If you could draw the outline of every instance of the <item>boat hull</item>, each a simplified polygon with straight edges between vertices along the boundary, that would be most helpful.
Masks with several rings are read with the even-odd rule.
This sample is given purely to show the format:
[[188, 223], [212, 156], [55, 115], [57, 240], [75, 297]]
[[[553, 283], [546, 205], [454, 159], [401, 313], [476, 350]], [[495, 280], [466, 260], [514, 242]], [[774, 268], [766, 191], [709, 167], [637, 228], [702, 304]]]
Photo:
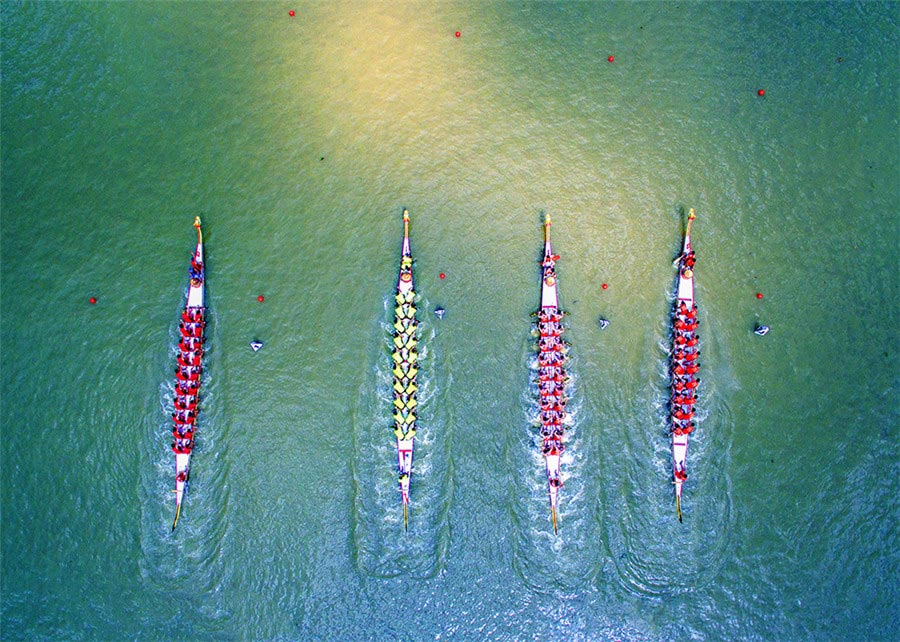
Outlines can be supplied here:
[[567, 378], [565, 367], [567, 348], [562, 336], [565, 329], [562, 323], [563, 315], [559, 308], [558, 281], [555, 266], [558, 256], [554, 255], [550, 238], [550, 216], [545, 221], [545, 242], [541, 278], [541, 305], [537, 313], [538, 355], [538, 390], [539, 394], [540, 426], [552, 525], [555, 533], [557, 529], [559, 492], [563, 485], [560, 467], [560, 456], [564, 449], [567, 398], [565, 392]]
[[404, 234], [401, 252], [401, 258], [395, 297], [395, 314], [392, 357], [394, 422], [393, 429], [397, 447], [398, 483], [404, 514], [404, 527], [408, 527], [408, 513], [415, 435], [417, 430], [418, 408], [417, 394], [418, 352], [418, 326], [415, 290], [409, 236], [409, 213], [404, 209]]
[[204, 250], [199, 216], [194, 222], [198, 235], [198, 242], [192, 255], [188, 294], [179, 329], [181, 337], [178, 348], [179, 352], [174, 395], [175, 406], [172, 448], [175, 454], [175, 491], [176, 514], [172, 527], [174, 531], [180, 518], [182, 505], [190, 476], [191, 455], [193, 451], [202, 364], [205, 318], [205, 275]]
[[695, 429], [696, 388], [699, 384], [698, 371], [699, 339], [696, 333], [697, 321], [697, 310], [694, 293], [694, 269], [695, 256], [691, 245], [690, 224], [694, 217], [694, 211], [690, 210], [683, 241], [682, 253], [677, 261], [678, 273], [675, 302], [673, 308], [672, 320], [673, 338], [670, 370], [671, 392], [669, 425], [671, 437], [672, 471], [678, 519], [682, 519], [681, 502], [684, 485], [687, 478], [687, 457], [690, 433]]

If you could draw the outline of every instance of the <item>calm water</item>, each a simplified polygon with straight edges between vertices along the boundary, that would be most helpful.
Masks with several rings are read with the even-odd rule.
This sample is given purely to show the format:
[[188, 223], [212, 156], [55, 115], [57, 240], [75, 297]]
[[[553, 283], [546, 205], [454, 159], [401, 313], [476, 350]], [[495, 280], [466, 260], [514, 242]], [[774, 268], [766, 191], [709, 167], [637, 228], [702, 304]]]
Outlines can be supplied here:
[[[6, 640], [438, 640], [891, 639], [900, 627], [900, 354], [900, 5], [896, 3], [94, 3], [2, 2], [2, 23], [2, 318], [2, 559], [0, 636]], [[568, 311], [574, 413], [558, 537], [552, 537], [541, 460], [534, 447], [531, 317], [538, 303], [542, 212], [553, 215], [562, 304]], [[684, 525], [675, 520], [665, 422], [667, 324], [683, 208], [699, 213], [694, 228], [703, 357], [700, 425], [691, 443]], [[168, 432], [177, 325], [198, 212], [205, 220], [210, 316], [203, 403], [190, 488], [178, 530], [171, 534], [173, 461]], [[423, 322], [420, 425], [409, 534], [403, 533], [390, 430], [389, 332], [404, 207], [409, 207]], [[773, 327], [765, 339], [749, 332], [758, 320]]]

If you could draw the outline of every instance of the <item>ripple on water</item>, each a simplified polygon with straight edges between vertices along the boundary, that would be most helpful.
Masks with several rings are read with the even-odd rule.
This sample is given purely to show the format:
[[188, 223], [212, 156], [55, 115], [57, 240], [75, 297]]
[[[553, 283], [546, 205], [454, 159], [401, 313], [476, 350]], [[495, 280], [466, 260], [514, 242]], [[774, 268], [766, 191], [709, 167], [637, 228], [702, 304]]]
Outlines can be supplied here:
[[607, 529], [621, 583], [631, 592], [647, 595], [663, 595], [696, 590], [713, 580], [725, 559], [733, 519], [729, 467], [731, 438], [735, 423], [727, 400], [730, 380], [726, 368], [713, 369], [717, 354], [714, 335], [708, 330], [702, 341], [705, 374], [699, 393], [697, 431], [692, 435], [688, 457], [689, 480], [682, 496], [683, 524], [677, 521], [671, 482], [671, 455], [667, 421], [669, 385], [668, 372], [668, 343], [666, 326], [660, 324], [657, 333], [647, 338], [647, 354], [656, 354], [655, 359], [644, 366], [644, 382], [633, 396], [619, 389], [617, 408], [623, 409], [618, 419], [623, 427], [627, 456], [620, 458], [618, 480], [620, 492], [630, 500], [611, 508], [615, 514], [607, 522]]
[[[157, 412], [149, 413], [145, 422], [144, 459], [153, 464], [141, 467], [140, 486], [143, 497], [141, 503], [141, 572], [146, 581], [161, 591], [212, 591], [223, 582], [226, 570], [220, 553], [228, 523], [226, 518], [229, 502], [229, 460], [227, 454], [227, 425], [225, 421], [225, 406], [219, 394], [221, 388], [216, 375], [217, 353], [221, 353], [221, 344], [216, 335], [216, 315], [211, 311], [208, 327], [197, 429], [197, 438], [191, 461], [191, 479], [184, 497], [181, 516], [176, 529], [172, 530], [175, 507], [173, 495], [174, 481], [174, 456], [171, 450], [171, 415], [173, 411], [174, 382], [171, 373], [177, 357], [177, 332], [174, 325], [170, 331], [169, 347], [160, 376]], [[222, 614], [212, 613], [210, 617], [217, 618]]]
[[537, 388], [533, 381], [537, 375], [537, 360], [526, 348], [521, 370], [528, 372], [530, 382], [521, 399], [523, 419], [517, 432], [510, 439], [510, 467], [519, 472], [513, 476], [511, 514], [515, 528], [513, 565], [520, 579], [533, 590], [543, 592], [560, 589], [569, 590], [584, 586], [598, 571], [598, 552], [599, 540], [596, 525], [596, 483], [589, 471], [591, 432], [581, 435], [579, 427], [590, 422], [582, 417], [585, 410], [583, 401], [577, 391], [576, 358], [570, 350], [567, 371], [570, 381], [566, 388], [568, 417], [565, 443], [566, 449], [561, 458], [561, 475], [564, 485], [559, 495], [558, 533], [554, 534], [551, 520], [544, 458], [541, 453], [542, 439], [539, 432], [540, 423]]

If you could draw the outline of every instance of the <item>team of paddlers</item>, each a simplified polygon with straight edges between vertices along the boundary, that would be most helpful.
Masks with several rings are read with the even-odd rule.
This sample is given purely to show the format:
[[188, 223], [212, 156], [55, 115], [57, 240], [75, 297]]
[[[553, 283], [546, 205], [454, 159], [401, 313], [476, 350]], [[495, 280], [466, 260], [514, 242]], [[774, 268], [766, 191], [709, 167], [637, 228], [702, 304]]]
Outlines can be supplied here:
[[[400, 441], [412, 440], [416, 433], [417, 407], [416, 394], [417, 390], [416, 375], [418, 371], [417, 330], [415, 299], [415, 292], [411, 289], [405, 292], [398, 292], [395, 297], [396, 301], [392, 359], [394, 363], [393, 373], [394, 409], [394, 435]], [[401, 264], [401, 281], [407, 274], [411, 280], [412, 261], [410, 257], [403, 257]]]
[[[173, 419], [173, 437], [172, 450], [178, 454], [187, 454], [192, 451], [194, 444], [194, 432], [202, 367], [201, 363], [203, 351], [203, 331], [205, 324], [204, 308], [200, 306], [190, 306], [185, 308], [180, 320], [179, 331], [181, 337], [178, 347], [179, 353], [177, 359], [178, 367], [175, 371], [175, 392]], [[190, 273], [192, 287], [199, 287], [203, 281], [203, 266], [193, 258]]]
[[[687, 435], [694, 431], [694, 406], [696, 402], [696, 391], [700, 381], [698, 377], [699, 367], [697, 360], [699, 353], [699, 338], [696, 332], [698, 325], [696, 304], [691, 303], [690, 307], [683, 301], [677, 301], [674, 308], [673, 329], [673, 347], [671, 365], [671, 430], [674, 435]], [[695, 260], [694, 253], [690, 252], [681, 258], [681, 272], [690, 279]], [[675, 480], [682, 481], [687, 479], [686, 470], [681, 466], [674, 471]]]
[[[538, 384], [542, 445], [542, 453], [546, 456], [558, 456], [565, 448], [562, 442], [565, 435], [566, 405], [565, 386], [568, 380], [564, 367], [568, 344], [561, 338], [564, 331], [562, 320], [564, 314], [556, 307], [543, 307], [537, 314], [538, 348]], [[543, 265], [543, 277], [548, 285], [554, 284], [556, 279], [554, 264], [559, 257], [555, 255], [544, 258]], [[562, 485], [557, 468], [550, 473], [548, 481], [550, 486], [558, 488]]]

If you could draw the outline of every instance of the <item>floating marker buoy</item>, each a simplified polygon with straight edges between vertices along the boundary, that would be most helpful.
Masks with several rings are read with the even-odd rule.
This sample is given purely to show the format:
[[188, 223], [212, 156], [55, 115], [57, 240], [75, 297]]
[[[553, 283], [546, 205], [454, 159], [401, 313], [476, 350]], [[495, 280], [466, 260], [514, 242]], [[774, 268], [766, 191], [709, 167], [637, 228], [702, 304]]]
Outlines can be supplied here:
[[615, 57], [612, 55], [611, 54], [608, 58], [608, 62], [611, 63], [612, 63], [615, 61]]
[[89, 298], [89, 303], [92, 304], [92, 305], [97, 303], [97, 299], [93, 296]]
[[599, 324], [600, 330], [604, 330], [608, 327], [610, 323], [608, 319], [603, 318], [599, 318]]
[[761, 336], [765, 336], [770, 331], [770, 327], [766, 325], [757, 324], [754, 329], [754, 334]]
[[248, 344], [254, 352], [258, 352], [263, 346], [263, 342], [259, 341], [252, 341]]
[[440, 307], [436, 307], [434, 311], [435, 315], [440, 319], [444, 318], [445, 313], [445, 309]]
[[443, 280], [447, 276], [443, 272], [439, 274], [439, 278]]
[[607, 290], [609, 286], [608, 283], [603, 283], [601, 286], [601, 287], [603, 290]]
[[289, 10], [289, 12], [288, 12], [290, 17], [294, 17], [295, 15], [295, 11], [293, 10]]
[[262, 303], [263, 301], [264, 303], [265, 298], [263, 295], [259, 295], [257, 298], [258, 302]]
[[758, 93], [758, 96], [764, 96], [765, 94], [765, 90], [763, 89], [759, 89], [757, 93]]
[[756, 293], [756, 298], [759, 299], [763, 299], [764, 297], [765, 296], [761, 293]]
[[456, 31], [455, 33], [455, 37], [458, 38], [462, 37], [461, 36], [461, 32], [460, 31]]

